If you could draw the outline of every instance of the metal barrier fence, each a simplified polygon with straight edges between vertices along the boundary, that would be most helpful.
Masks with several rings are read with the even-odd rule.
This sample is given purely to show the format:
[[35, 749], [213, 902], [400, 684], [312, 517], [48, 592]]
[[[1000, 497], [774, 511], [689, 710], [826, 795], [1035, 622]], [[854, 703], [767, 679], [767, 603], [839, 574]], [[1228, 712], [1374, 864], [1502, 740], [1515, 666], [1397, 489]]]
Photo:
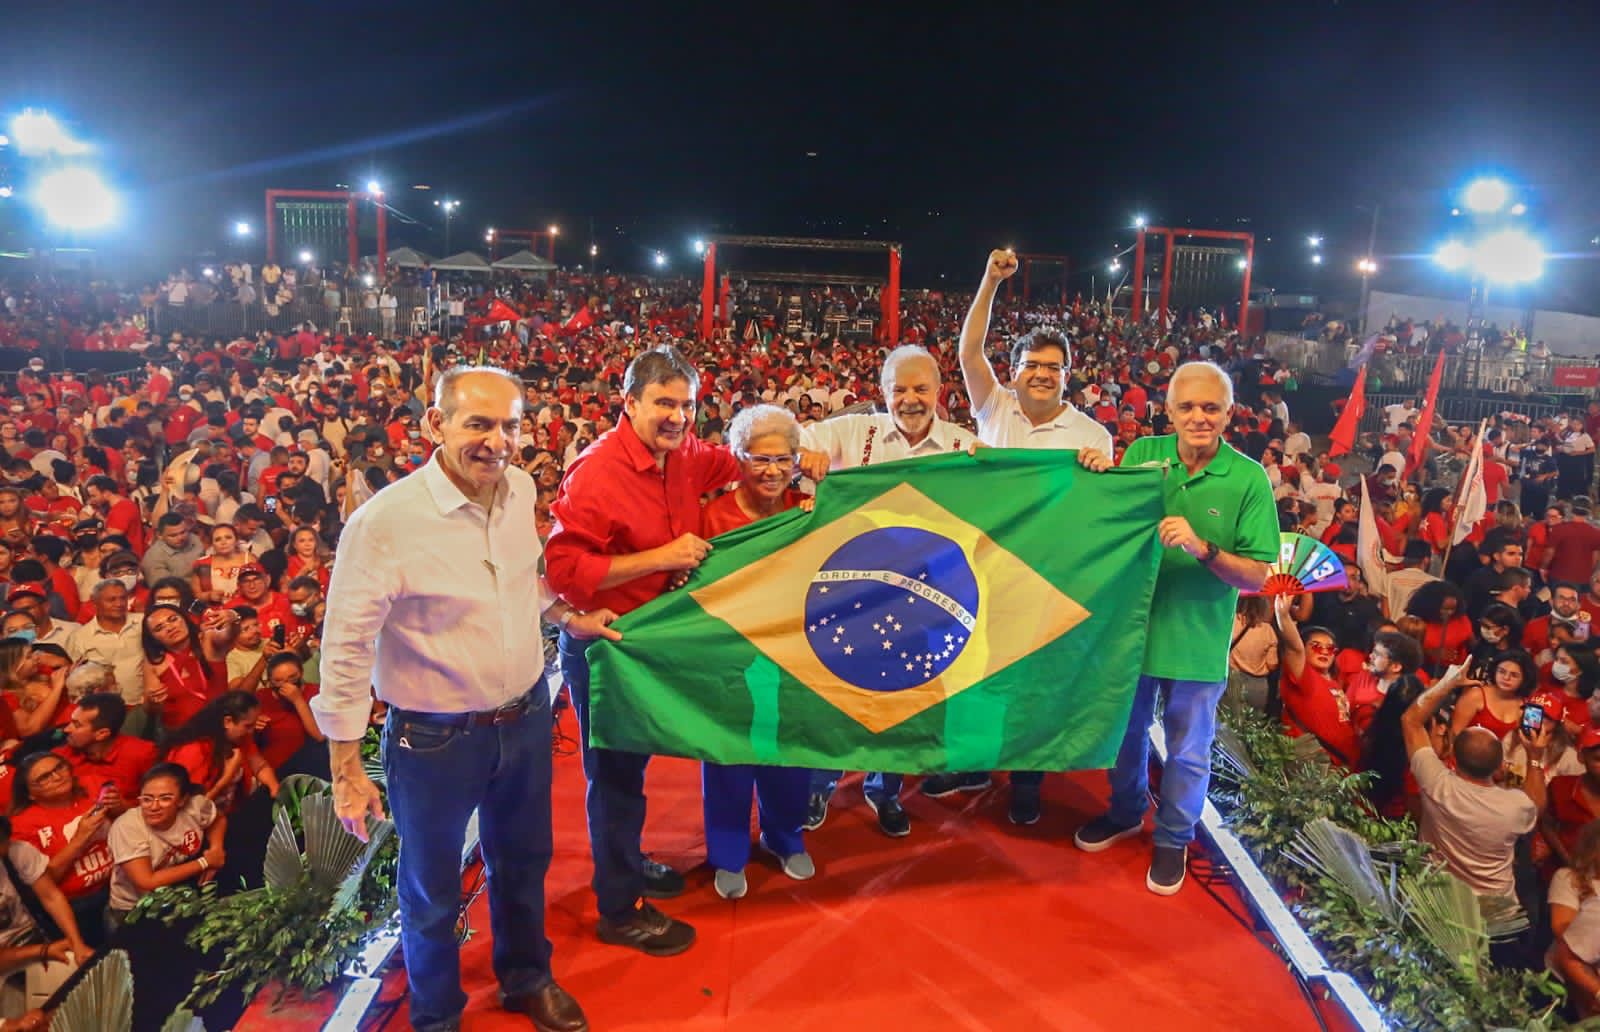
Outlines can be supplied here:
[[[1441, 392], [1437, 402], [1436, 412], [1448, 422], [1476, 424], [1481, 420], [1508, 412], [1527, 417], [1531, 420], [1566, 415], [1572, 411], [1572, 406], [1543, 402], [1533, 402], [1514, 398], [1452, 395]], [[1415, 400], [1415, 392], [1400, 393], [1370, 393], [1366, 395], [1366, 408], [1359, 428], [1360, 432], [1381, 432], [1387, 428], [1387, 416], [1385, 409], [1389, 406]]]
[[[1440, 387], [1446, 391], [1481, 391], [1518, 396], [1548, 394], [1592, 398], [1597, 392], [1590, 388], [1557, 387], [1554, 380], [1556, 370], [1567, 367], [1595, 368], [1600, 365], [1600, 358], [1555, 356], [1539, 359], [1524, 352], [1488, 353], [1476, 349], [1446, 357]], [[1359, 342], [1336, 344], [1300, 338], [1292, 334], [1268, 334], [1267, 350], [1270, 355], [1305, 378], [1306, 373], [1332, 376], [1348, 368], [1359, 350]], [[1368, 389], [1419, 391], [1425, 389], [1438, 356], [1387, 352], [1373, 355], [1369, 361]]]
[[[329, 307], [321, 290], [301, 289], [289, 304], [279, 306], [256, 302], [246, 305], [232, 300], [218, 300], [208, 304], [170, 305], [160, 300], [146, 312], [147, 323], [157, 334], [166, 335], [176, 332], [203, 337], [252, 335], [264, 331], [275, 333], [291, 332], [307, 321], [322, 329], [390, 336], [410, 332], [415, 309], [426, 308], [426, 292], [418, 287], [402, 287], [392, 292], [398, 303], [395, 309], [365, 308], [359, 295], [349, 299], [355, 302]], [[341, 302], [346, 302], [347, 295], [341, 295]]]

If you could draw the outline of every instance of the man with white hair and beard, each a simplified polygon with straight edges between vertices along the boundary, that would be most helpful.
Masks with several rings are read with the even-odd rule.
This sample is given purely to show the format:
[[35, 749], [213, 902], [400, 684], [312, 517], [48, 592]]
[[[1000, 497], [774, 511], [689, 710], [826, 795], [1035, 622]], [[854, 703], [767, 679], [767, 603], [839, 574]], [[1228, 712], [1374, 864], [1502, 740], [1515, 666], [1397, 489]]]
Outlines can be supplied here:
[[[901, 345], [886, 355], [880, 376], [887, 412], [843, 415], [802, 427], [800, 471], [814, 480], [821, 480], [828, 472], [908, 458], [972, 450], [978, 442], [969, 431], [938, 418], [936, 408], [942, 382], [938, 363], [926, 349], [915, 345]], [[867, 773], [863, 786], [865, 798], [876, 814], [881, 831], [893, 838], [909, 834], [909, 820], [898, 799], [904, 778], [897, 773]], [[828, 804], [842, 772], [818, 770], [813, 775], [806, 824], [808, 830], [819, 828], [827, 817]]]
[[[1000, 383], [985, 351], [992, 303], [999, 284], [1015, 274], [1018, 259], [1011, 250], [994, 250], [963, 326], [959, 352], [964, 380], [983, 444], [994, 447], [1075, 450], [1093, 449], [1107, 455], [1114, 453], [1110, 431], [1066, 400], [1066, 382], [1071, 373], [1071, 345], [1059, 331], [1041, 327], [1017, 338], [1011, 349], [1011, 384]], [[1009, 777], [1011, 792], [1009, 820], [1016, 825], [1032, 825], [1040, 819], [1040, 792], [1044, 771], [1013, 771]], [[936, 799], [960, 791], [987, 790], [992, 780], [987, 772], [940, 773], [923, 780], [922, 793]]]

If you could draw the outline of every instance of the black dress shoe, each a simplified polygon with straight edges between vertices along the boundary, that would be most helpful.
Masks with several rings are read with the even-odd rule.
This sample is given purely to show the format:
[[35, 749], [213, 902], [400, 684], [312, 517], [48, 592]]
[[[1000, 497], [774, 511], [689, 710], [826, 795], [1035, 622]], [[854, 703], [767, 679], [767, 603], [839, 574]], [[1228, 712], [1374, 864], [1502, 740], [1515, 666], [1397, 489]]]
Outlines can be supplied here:
[[642, 894], [646, 897], [656, 899], [670, 899], [681, 895], [686, 887], [683, 876], [667, 865], [652, 860], [647, 857], [642, 864], [643, 884]]
[[587, 1032], [589, 1025], [577, 1001], [556, 983], [552, 981], [533, 993], [508, 995], [501, 1000], [503, 1009], [528, 1016], [540, 1032]]

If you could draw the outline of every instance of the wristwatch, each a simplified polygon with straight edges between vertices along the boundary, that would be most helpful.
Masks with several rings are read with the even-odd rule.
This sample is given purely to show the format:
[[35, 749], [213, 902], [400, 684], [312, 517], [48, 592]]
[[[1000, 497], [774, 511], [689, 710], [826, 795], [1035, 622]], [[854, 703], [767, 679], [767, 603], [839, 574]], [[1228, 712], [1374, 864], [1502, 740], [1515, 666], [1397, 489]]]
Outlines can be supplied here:
[[1203, 564], [1208, 565], [1217, 558], [1221, 551], [1219, 547], [1216, 543], [1207, 541], [1205, 555], [1198, 560]]

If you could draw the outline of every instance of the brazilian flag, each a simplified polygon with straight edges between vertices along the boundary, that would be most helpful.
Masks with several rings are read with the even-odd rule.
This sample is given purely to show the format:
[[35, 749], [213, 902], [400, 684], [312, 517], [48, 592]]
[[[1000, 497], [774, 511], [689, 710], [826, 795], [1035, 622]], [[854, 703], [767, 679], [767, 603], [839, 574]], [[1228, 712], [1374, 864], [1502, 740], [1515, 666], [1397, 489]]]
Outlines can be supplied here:
[[624, 640], [591, 645], [591, 740], [596, 746], [722, 762], [904, 772], [1082, 769], [1111, 766], [1123, 735], [1145, 647], [1146, 625], [1160, 554], [1155, 528], [1163, 513], [1161, 469], [1084, 471], [1071, 451], [981, 449], [976, 456], [958, 454], [886, 463], [832, 474], [821, 483], [813, 513], [791, 510], [714, 539], [715, 548], [683, 589], [664, 595], [617, 622]]

